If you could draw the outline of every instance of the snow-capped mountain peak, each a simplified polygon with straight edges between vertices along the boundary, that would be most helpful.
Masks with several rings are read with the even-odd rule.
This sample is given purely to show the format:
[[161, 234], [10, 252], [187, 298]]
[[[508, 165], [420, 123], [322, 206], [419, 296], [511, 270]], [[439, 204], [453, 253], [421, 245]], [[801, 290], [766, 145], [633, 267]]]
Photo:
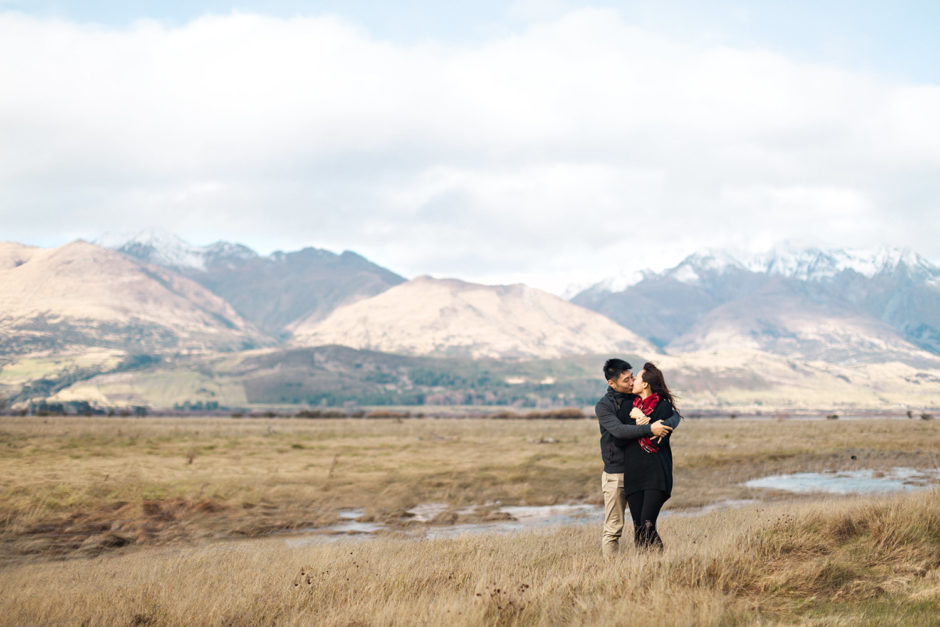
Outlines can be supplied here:
[[[886, 337], [892, 334], [914, 351], [924, 349], [940, 356], [940, 267], [908, 249], [885, 247], [873, 250], [838, 248], [826, 249], [783, 245], [763, 254], [743, 254], [726, 251], [708, 251], [691, 255], [665, 271], [647, 274], [643, 280], [620, 291], [603, 291], [604, 282], [575, 296], [571, 301], [604, 314], [668, 350], [706, 350], [700, 340], [710, 332], [715, 343], [730, 345], [732, 335], [745, 342], [770, 341], [777, 344], [773, 351], [798, 350], [806, 357], [842, 344], [867, 355]], [[834, 332], [827, 336], [813, 335], [826, 318]], [[853, 327], [861, 330], [850, 343], [844, 330]], [[868, 319], [862, 326], [847, 322], [852, 316]]]
[[687, 257], [675, 267], [668, 270], [663, 274], [677, 281], [689, 284], [697, 284], [710, 275], [721, 275], [733, 271], [746, 269], [746, 265], [735, 254], [722, 250], [709, 250], [704, 252], [691, 255]]
[[204, 254], [207, 258], [217, 259], [224, 258], [228, 258], [249, 259], [258, 257], [258, 253], [248, 247], [241, 244], [236, 244], [220, 241], [203, 248]]
[[811, 282], [826, 281], [848, 271], [870, 278], [884, 272], [892, 273], [900, 269], [930, 285], [940, 285], [940, 268], [912, 250], [885, 246], [878, 249], [824, 249], [783, 244], [765, 253], [756, 254], [722, 249], [711, 249], [689, 255], [674, 267], [658, 272], [646, 270], [614, 276], [595, 283], [581, 292], [604, 293], [622, 292], [646, 279], [670, 279], [689, 285], [698, 285], [739, 272], [776, 276]]
[[108, 233], [97, 239], [94, 243], [162, 266], [181, 269], [206, 270], [207, 261], [230, 257], [249, 258], [257, 255], [254, 251], [242, 245], [225, 242], [220, 242], [204, 247], [193, 246], [177, 235], [157, 227], [141, 231], [132, 235]]
[[823, 249], [808, 247], [779, 246], [766, 253], [753, 255], [721, 251], [707, 251], [691, 255], [674, 267], [656, 276], [664, 276], [689, 284], [698, 284], [704, 278], [726, 275], [731, 272], [743, 270], [759, 274], [772, 275], [812, 282], [830, 279], [844, 272], [850, 271], [869, 278], [883, 272], [893, 272], [902, 267], [913, 274], [926, 278], [940, 277], [940, 269], [914, 251], [886, 246], [875, 250], [849, 249]]
[[902, 249], [884, 246], [876, 250], [846, 249], [823, 250], [814, 248], [795, 249], [791, 248], [776, 249], [766, 254], [762, 264], [763, 268], [756, 271], [809, 281], [828, 279], [848, 270], [870, 278], [882, 272], [891, 272], [903, 266], [911, 272], [928, 276], [936, 275], [940, 270], [924, 258], [909, 249]]
[[845, 270], [861, 268], [860, 259], [843, 250], [824, 251], [816, 248], [795, 249], [789, 248], [781, 249], [777, 248], [760, 257], [756, 258], [752, 264], [754, 271], [772, 275], [776, 275], [805, 280], [828, 278], [836, 275]]
[[598, 283], [592, 285], [586, 288], [577, 289], [573, 286], [569, 287], [564, 298], [569, 300], [574, 295], [588, 289], [598, 291], [617, 292], [622, 291], [642, 280], [647, 272], [637, 272], [626, 272], [620, 275], [608, 278]]

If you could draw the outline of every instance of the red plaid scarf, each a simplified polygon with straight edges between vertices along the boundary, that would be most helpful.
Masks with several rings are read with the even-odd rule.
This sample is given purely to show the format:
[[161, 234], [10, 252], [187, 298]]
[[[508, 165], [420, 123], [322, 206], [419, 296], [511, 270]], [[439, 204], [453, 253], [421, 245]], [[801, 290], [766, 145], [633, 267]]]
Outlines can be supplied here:
[[[644, 399], [638, 396], [633, 400], [633, 406], [639, 408], [646, 416], [650, 416], [660, 400], [658, 394], [653, 393]], [[655, 445], [650, 437], [644, 437], [639, 439], [639, 444], [644, 451], [648, 453], [658, 453], [659, 447]]]

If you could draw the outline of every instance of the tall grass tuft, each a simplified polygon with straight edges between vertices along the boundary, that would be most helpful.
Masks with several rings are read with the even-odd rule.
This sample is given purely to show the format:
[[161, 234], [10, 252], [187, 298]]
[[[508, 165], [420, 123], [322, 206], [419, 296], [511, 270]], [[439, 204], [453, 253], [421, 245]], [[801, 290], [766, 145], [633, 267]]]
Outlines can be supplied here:
[[600, 558], [599, 529], [589, 526], [502, 536], [469, 535], [454, 539], [416, 541], [391, 538], [290, 547], [282, 538], [220, 543], [194, 548], [152, 548], [82, 560], [9, 566], [0, 571], [0, 622], [7, 624], [95, 624], [462, 625], [651, 624], [684, 625], [769, 624], [936, 624], [940, 597], [940, 490], [909, 495], [810, 503], [753, 506], [691, 518], [665, 518], [660, 527], [667, 546], [663, 554], [639, 552], [629, 545], [608, 562]]

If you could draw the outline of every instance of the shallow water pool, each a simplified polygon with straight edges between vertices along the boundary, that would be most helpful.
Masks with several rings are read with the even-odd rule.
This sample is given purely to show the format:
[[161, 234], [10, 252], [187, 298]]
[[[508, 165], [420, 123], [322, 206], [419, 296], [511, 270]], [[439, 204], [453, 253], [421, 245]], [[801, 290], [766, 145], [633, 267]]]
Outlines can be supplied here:
[[781, 490], [796, 493], [810, 493], [819, 492], [835, 494], [860, 494], [883, 493], [917, 490], [940, 485], [940, 469], [923, 470], [903, 467], [896, 467], [886, 471], [877, 471], [870, 469], [852, 470], [844, 471], [795, 473], [783, 475], [774, 475], [748, 481], [743, 485], [753, 488], [763, 488]]
[[[418, 539], [433, 539], [458, 537], [465, 534], [497, 534], [589, 524], [602, 525], [604, 513], [603, 506], [588, 504], [560, 504], [544, 506], [501, 506], [498, 511], [509, 516], [508, 520], [440, 525], [422, 525], [400, 529], [394, 529], [380, 523], [356, 521], [363, 513], [361, 508], [340, 511], [341, 523], [320, 529], [311, 529], [309, 534], [285, 539], [289, 546], [301, 546], [324, 542], [375, 538], [379, 531], [395, 531], [401, 535]], [[757, 501], [750, 499], [722, 501], [694, 509], [662, 511], [661, 518], [695, 516], [721, 509], [740, 507]], [[413, 521], [426, 522], [447, 508], [447, 504], [430, 503], [417, 506], [408, 511]], [[464, 514], [471, 514], [477, 509], [473, 505], [457, 511]]]

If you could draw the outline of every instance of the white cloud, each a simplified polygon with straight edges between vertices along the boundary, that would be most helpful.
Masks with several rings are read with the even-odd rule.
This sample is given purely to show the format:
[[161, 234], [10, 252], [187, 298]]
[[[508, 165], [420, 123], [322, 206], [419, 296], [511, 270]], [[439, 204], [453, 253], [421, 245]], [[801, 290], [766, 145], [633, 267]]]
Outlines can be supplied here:
[[907, 244], [936, 259], [940, 152], [940, 86], [900, 84], [835, 68], [799, 63], [769, 51], [686, 44], [663, 39], [625, 23], [616, 12], [587, 10], [564, 13], [561, 2], [521, 2], [515, 10], [545, 19], [525, 31], [470, 45], [388, 43], [336, 17], [279, 19], [243, 14], [205, 17], [175, 28], [144, 20], [122, 30], [0, 13], [0, 58], [17, 60], [0, 66], [0, 238], [38, 243], [159, 224], [192, 239], [235, 239], [263, 249], [311, 245], [353, 249], [408, 275], [427, 273], [485, 281], [524, 281], [560, 291], [571, 283], [588, 283], [610, 274], [610, 268], [662, 267], [703, 246], [745, 246], [804, 235], [808, 226], [818, 243], [844, 245]]
[[564, 0], [516, 0], [509, 5], [508, 14], [512, 17], [528, 22], [541, 20], [554, 19], [561, 17], [572, 10], [570, 3]]

